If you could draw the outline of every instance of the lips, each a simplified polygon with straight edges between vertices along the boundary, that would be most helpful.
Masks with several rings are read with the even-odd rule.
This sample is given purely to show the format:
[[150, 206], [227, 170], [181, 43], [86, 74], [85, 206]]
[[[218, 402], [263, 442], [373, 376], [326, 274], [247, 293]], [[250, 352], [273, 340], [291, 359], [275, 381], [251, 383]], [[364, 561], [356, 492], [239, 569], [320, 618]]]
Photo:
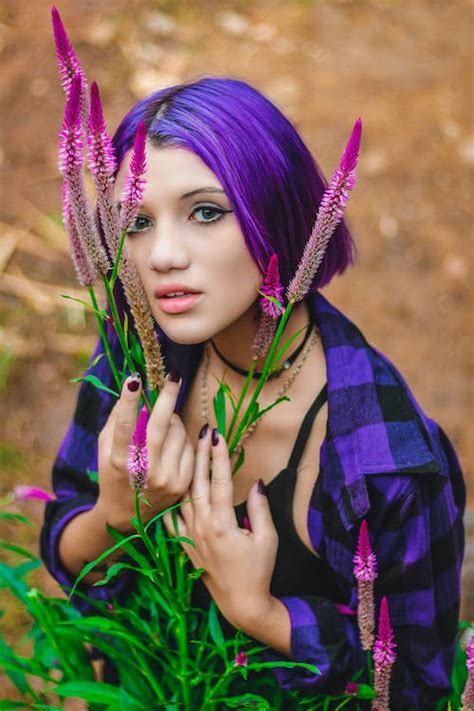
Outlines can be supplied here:
[[189, 310], [198, 302], [202, 299], [203, 295], [202, 293], [190, 293], [190, 294], [181, 296], [169, 297], [164, 296], [158, 299], [158, 302], [162, 311], [171, 314], [181, 313]]
[[180, 283], [169, 283], [163, 285], [157, 286], [154, 290], [154, 296], [159, 299], [166, 296], [171, 293], [180, 292], [184, 292], [185, 295], [200, 293], [200, 292], [189, 285], [187, 285]]

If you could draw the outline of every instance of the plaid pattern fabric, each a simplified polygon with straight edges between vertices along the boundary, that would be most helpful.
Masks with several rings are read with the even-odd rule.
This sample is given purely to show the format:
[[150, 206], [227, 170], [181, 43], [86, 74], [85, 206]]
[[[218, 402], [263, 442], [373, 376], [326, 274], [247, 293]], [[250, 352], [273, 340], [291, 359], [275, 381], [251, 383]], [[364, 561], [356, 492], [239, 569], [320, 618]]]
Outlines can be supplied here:
[[[349, 677], [366, 663], [366, 654], [360, 647], [356, 617], [357, 595], [352, 563], [361, 519], [366, 518], [377, 562], [378, 576], [375, 583], [376, 613], [383, 595], [387, 595], [398, 655], [393, 669], [391, 691], [395, 709], [433, 709], [436, 701], [449, 692], [460, 600], [460, 579], [464, 548], [463, 516], [465, 504], [465, 486], [457, 457], [443, 430], [423, 413], [397, 369], [383, 354], [368, 344], [360, 330], [319, 293], [306, 298], [313, 318], [317, 321], [326, 358], [328, 390], [328, 429], [321, 450], [319, 474], [312, 495], [308, 514], [309, 534], [314, 547], [335, 573], [339, 581], [339, 600], [328, 600], [313, 595], [281, 596], [291, 618], [291, 653], [293, 660], [314, 663], [322, 672], [316, 676], [305, 670], [273, 669], [281, 688], [330, 693], [342, 690]], [[93, 507], [99, 490], [85, 472], [97, 469], [97, 437], [112, 407], [113, 397], [82, 382], [74, 417], [53, 466], [53, 486], [58, 499], [47, 504], [41, 536], [41, 554], [50, 572], [67, 589], [73, 582], [57, 556], [57, 544], [64, 527], [75, 514]], [[163, 339], [163, 351], [167, 367], [180, 369], [184, 380], [175, 411], [180, 412], [202, 355], [202, 344], [182, 346]], [[110, 599], [114, 594], [125, 595], [133, 588], [133, 579], [125, 576], [103, 588], [81, 588], [95, 599]], [[111, 384], [108, 362], [103, 357], [91, 372]], [[266, 660], [288, 660], [285, 656], [270, 648], [264, 652]], [[76, 600], [75, 604], [85, 612], [88, 604]], [[93, 357], [101, 351], [99, 341]]]

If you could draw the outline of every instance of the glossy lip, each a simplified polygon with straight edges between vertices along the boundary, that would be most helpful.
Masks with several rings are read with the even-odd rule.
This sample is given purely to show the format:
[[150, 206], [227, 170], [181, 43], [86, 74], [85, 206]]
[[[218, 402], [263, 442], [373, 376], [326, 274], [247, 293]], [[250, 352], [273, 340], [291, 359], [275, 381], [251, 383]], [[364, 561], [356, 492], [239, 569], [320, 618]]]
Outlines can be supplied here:
[[197, 293], [186, 296], [165, 298], [167, 297], [158, 298], [161, 310], [170, 314], [175, 314], [185, 312], [192, 308], [200, 299], [204, 295], [201, 293]]
[[202, 293], [189, 286], [185, 285], [181, 283], [170, 283], [164, 285], [158, 286], [153, 290], [154, 296], [158, 299], [167, 294], [171, 292], [181, 291], [188, 292], [195, 294], [198, 293]]

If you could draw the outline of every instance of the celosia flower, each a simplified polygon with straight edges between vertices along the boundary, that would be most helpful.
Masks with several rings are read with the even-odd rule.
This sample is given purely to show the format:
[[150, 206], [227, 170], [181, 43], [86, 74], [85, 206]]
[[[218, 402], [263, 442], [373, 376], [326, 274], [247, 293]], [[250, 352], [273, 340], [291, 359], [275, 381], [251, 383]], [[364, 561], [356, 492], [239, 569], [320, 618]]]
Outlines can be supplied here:
[[471, 711], [474, 707], [474, 634], [471, 638], [466, 650], [467, 658], [466, 662], [468, 673], [468, 675], [461, 699], [462, 705], [462, 711]]
[[119, 222], [119, 213], [114, 198], [114, 179], [116, 168], [116, 161], [111, 139], [107, 133], [99, 91], [97, 84], [93, 82], [91, 86], [91, 95], [88, 140], [89, 167], [97, 194], [97, 206], [105, 239], [110, 251], [111, 256], [115, 258], [118, 246], [120, 233]]
[[371, 649], [373, 643], [374, 633], [374, 581], [377, 576], [376, 569], [376, 559], [375, 555], [372, 551], [368, 533], [367, 524], [364, 518], [361, 523], [357, 547], [353, 560], [354, 564], [354, 575], [357, 581], [358, 593], [358, 607], [357, 611], [360, 636], [363, 649], [367, 651]]
[[356, 682], [349, 681], [346, 685], [345, 690], [344, 688], [344, 693], [349, 694], [357, 694], [359, 690], [359, 684], [355, 683]]
[[65, 180], [64, 193], [67, 197], [68, 204], [66, 209], [71, 214], [74, 227], [84, 247], [89, 263], [102, 274], [106, 275], [110, 267], [110, 263], [100, 239], [86, 193], [82, 172], [84, 160], [83, 151], [83, 134], [80, 122], [79, 109], [79, 102], [81, 87], [81, 78], [77, 77], [73, 80], [66, 104], [63, 124], [60, 133], [59, 162], [59, 169]]
[[145, 150], [146, 136], [146, 128], [144, 122], [140, 121], [135, 135], [130, 164], [129, 174], [126, 178], [124, 187], [121, 198], [120, 221], [120, 229], [126, 231], [130, 228], [134, 221], [139, 208], [142, 202], [144, 189], [146, 182], [144, 176], [146, 169], [146, 154]]
[[374, 703], [379, 711], [389, 711], [389, 693], [391, 669], [396, 659], [394, 636], [390, 621], [387, 598], [383, 596], [381, 603], [379, 618], [377, 638], [374, 644], [373, 654], [374, 668], [374, 679], [375, 699]]
[[141, 490], [147, 487], [148, 461], [147, 436], [147, 427], [149, 416], [145, 404], [141, 409], [136, 423], [133, 435], [133, 440], [129, 447], [127, 466], [129, 477], [129, 481], [132, 488]]
[[360, 117], [355, 123], [339, 165], [334, 174], [321, 200], [315, 223], [296, 272], [287, 289], [287, 298], [289, 302], [295, 302], [303, 299], [308, 292], [324, 256], [329, 241], [342, 217], [349, 198], [349, 191], [355, 186], [355, 169], [358, 159], [362, 125]]
[[28, 485], [17, 485], [13, 491], [13, 494], [16, 499], [22, 501], [33, 499], [45, 501], [53, 501], [57, 497], [42, 488]]
[[53, 6], [51, 10], [52, 21], [55, 45], [62, 85], [67, 97], [69, 96], [70, 91], [73, 81], [76, 77], [80, 77], [81, 81], [81, 91], [80, 98], [82, 121], [84, 130], [87, 125], [87, 118], [89, 111], [89, 107], [87, 85], [86, 77], [79, 60], [74, 50], [66, 32], [63, 22], [57, 9]]
[[73, 263], [79, 283], [83, 286], [91, 286], [95, 283], [96, 277], [96, 272], [90, 263], [78, 232], [75, 226], [71, 206], [69, 201], [67, 183], [63, 181], [62, 190], [62, 209], [63, 223], [69, 238], [70, 251]]
[[234, 666], [247, 666], [248, 664], [248, 657], [245, 652], [241, 651], [236, 655], [234, 662]]
[[[276, 304], [262, 295], [259, 302], [260, 306], [260, 319], [258, 328], [252, 346], [252, 354], [257, 358], [265, 355], [270, 349], [277, 327], [277, 320], [282, 312], [281, 308]], [[278, 265], [278, 256], [274, 253], [270, 259], [264, 279], [259, 291], [268, 296], [275, 298], [281, 302], [283, 293], [283, 288], [281, 284]]]

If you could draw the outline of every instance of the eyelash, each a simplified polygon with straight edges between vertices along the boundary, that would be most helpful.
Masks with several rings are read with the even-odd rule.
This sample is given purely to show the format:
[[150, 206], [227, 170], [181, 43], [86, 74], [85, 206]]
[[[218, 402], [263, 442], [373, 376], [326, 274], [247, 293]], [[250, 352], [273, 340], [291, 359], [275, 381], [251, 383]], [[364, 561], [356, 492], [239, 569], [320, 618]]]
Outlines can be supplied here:
[[[203, 205], [196, 207], [193, 211], [192, 215], [199, 210], [209, 209], [219, 214], [219, 217], [212, 220], [208, 220], [203, 222], [198, 222], [199, 225], [203, 226], [207, 226], [215, 223], [221, 220], [225, 213], [233, 212], [230, 210], [226, 210], [209, 205]], [[128, 230], [128, 234], [135, 234], [144, 231], [145, 228], [141, 230], [134, 230], [132, 229]], [[146, 216], [142, 215], [137, 215], [136, 221], [143, 219], [147, 220], [151, 222]]]

